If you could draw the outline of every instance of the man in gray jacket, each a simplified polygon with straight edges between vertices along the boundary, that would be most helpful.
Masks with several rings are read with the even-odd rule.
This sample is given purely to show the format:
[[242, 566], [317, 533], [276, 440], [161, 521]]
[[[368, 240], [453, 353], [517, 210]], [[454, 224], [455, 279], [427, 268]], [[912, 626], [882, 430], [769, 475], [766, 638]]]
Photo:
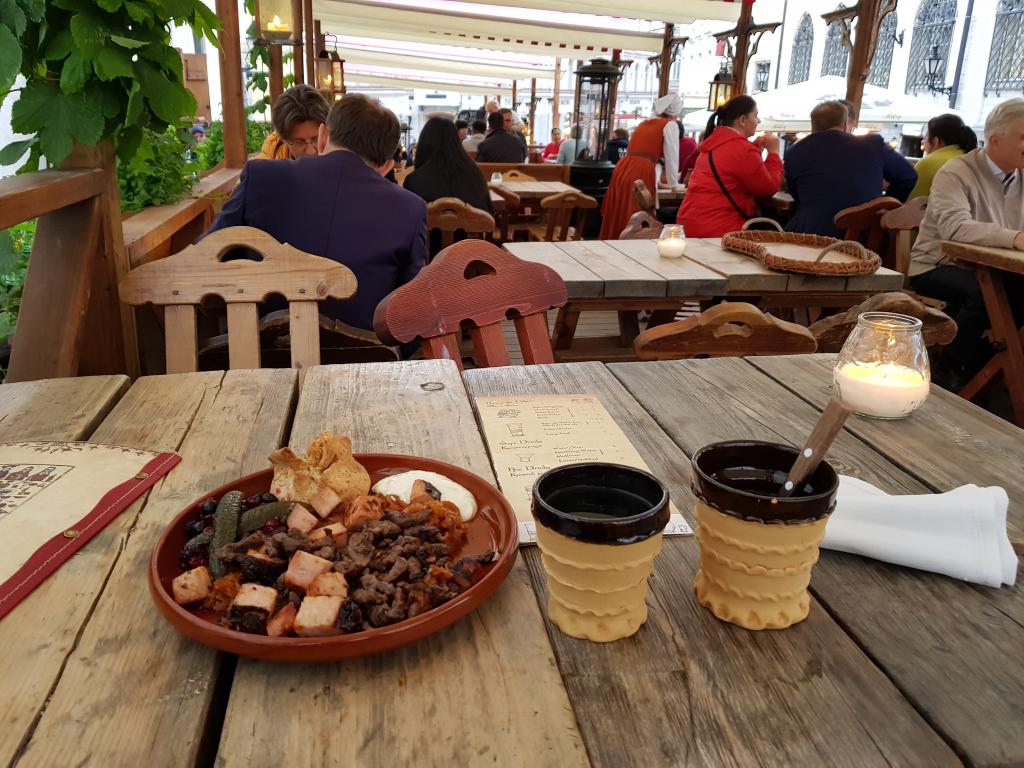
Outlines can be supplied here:
[[[992, 347], [981, 338], [990, 326], [983, 298], [973, 270], [959, 266], [943, 256], [940, 246], [943, 239], [979, 245], [1024, 250], [1024, 98], [1014, 98], [999, 104], [988, 116], [985, 126], [986, 146], [948, 161], [937, 173], [932, 184], [925, 217], [913, 249], [910, 269], [911, 285], [920, 294], [947, 302], [947, 312], [953, 316], [959, 327], [957, 336], [946, 352], [953, 367], [940, 382], [954, 388], [963, 383], [981, 367], [992, 354]], [[1024, 310], [1024, 290], [1018, 281], [1007, 280], [1011, 304], [1017, 310]]]

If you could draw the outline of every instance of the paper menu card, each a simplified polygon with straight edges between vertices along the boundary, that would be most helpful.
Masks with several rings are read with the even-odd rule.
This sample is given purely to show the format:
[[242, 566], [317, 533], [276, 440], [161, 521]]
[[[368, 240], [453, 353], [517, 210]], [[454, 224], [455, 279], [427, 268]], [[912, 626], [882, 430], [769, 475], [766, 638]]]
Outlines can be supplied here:
[[[558, 395], [476, 397], [476, 404], [501, 490], [513, 506], [519, 525], [520, 544], [536, 543], [535, 525], [530, 511], [532, 489], [536, 479], [550, 468], [578, 462], [596, 461], [622, 464], [649, 471], [648, 466], [596, 396], [586, 394]], [[665, 535], [690, 535], [693, 531], [673, 505], [670, 521], [665, 530]]]

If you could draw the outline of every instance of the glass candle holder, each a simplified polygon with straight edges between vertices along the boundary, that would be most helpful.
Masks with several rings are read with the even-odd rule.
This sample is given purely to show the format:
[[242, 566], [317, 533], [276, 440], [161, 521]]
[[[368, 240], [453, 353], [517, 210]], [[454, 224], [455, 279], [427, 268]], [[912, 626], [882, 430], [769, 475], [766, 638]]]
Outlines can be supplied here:
[[683, 227], [679, 225], [666, 225], [662, 230], [657, 242], [657, 249], [660, 256], [664, 258], [680, 258], [684, 255], [686, 248], [686, 242]]
[[495, 171], [497, 172], [493, 172], [490, 178], [490, 184], [501, 184], [503, 180], [502, 173]]
[[858, 323], [841, 349], [834, 371], [834, 386], [837, 396], [855, 412], [863, 416], [885, 419], [904, 418], [923, 405], [929, 393], [930, 385], [929, 359], [922, 335], [921, 319], [893, 313], [869, 312], [859, 316]]

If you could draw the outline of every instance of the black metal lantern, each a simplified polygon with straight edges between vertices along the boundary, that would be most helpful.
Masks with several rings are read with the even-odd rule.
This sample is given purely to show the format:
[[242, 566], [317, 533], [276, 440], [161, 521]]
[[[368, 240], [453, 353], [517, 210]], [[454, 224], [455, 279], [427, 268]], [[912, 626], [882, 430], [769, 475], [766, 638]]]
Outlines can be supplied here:
[[579, 132], [573, 164], [602, 165], [611, 165], [605, 155], [604, 149], [607, 144], [614, 117], [614, 106], [611, 102], [612, 85], [620, 79], [622, 73], [619, 67], [605, 59], [597, 58], [578, 68], [576, 74], [575, 107], [574, 112]]
[[317, 86], [329, 102], [338, 100], [345, 94], [343, 62], [336, 50], [328, 51], [325, 46], [319, 53], [317, 61]]
[[939, 85], [944, 75], [945, 65], [945, 58], [940, 54], [940, 50], [938, 45], [932, 45], [930, 55], [925, 59], [926, 73], [926, 84], [929, 90], [934, 93], [949, 94], [954, 90], [950, 87]]
[[710, 83], [710, 87], [708, 105], [708, 111], [712, 112], [727, 102], [732, 97], [734, 89], [735, 81], [731, 72], [728, 68], [727, 62], [723, 61], [721, 69]]
[[296, 34], [299, 22], [294, 15], [294, 6], [292, 0], [254, 0], [254, 11], [258, 33], [255, 43], [259, 45], [275, 44], [280, 45], [295, 45], [301, 43]]

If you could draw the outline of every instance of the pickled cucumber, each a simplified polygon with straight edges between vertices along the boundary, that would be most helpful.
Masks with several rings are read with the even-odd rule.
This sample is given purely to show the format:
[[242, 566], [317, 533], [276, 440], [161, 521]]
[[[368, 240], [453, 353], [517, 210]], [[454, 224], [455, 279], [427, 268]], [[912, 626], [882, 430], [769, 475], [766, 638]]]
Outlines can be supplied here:
[[292, 506], [292, 502], [282, 502], [278, 501], [261, 505], [246, 511], [241, 515], [238, 533], [240, 538], [245, 536], [262, 527], [273, 519], [284, 520], [287, 516]]
[[214, 579], [222, 578], [226, 573], [226, 568], [217, 556], [217, 552], [220, 548], [233, 543], [237, 540], [243, 495], [240, 491], [230, 491], [221, 498], [217, 505], [214, 518], [214, 529], [213, 536], [210, 546], [209, 567]]

